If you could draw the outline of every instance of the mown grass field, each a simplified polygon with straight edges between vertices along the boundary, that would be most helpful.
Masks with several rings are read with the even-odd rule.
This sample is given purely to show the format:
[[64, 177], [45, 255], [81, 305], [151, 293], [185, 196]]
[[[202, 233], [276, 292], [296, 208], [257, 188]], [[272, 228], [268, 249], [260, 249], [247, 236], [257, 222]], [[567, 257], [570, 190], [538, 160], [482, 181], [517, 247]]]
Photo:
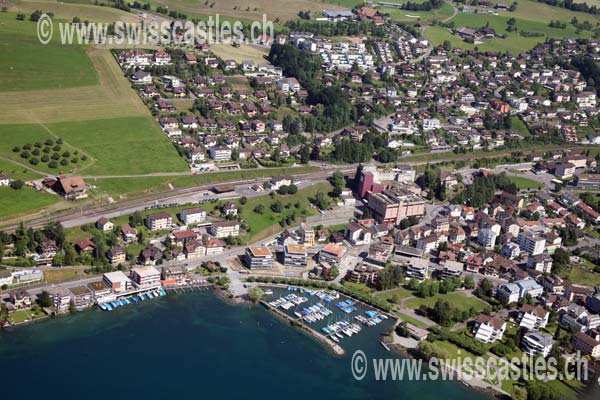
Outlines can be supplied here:
[[29, 170], [21, 166], [15, 164], [7, 160], [0, 158], [0, 172], [10, 176], [13, 180], [21, 180], [25, 181], [37, 179], [44, 177], [39, 174]]
[[29, 188], [23, 188], [19, 190], [15, 190], [9, 187], [0, 187], [0, 218], [17, 216], [27, 214], [58, 203], [62, 201], [58, 196], [43, 192], [38, 192]]
[[[84, 154], [88, 157], [87, 161], [80, 163], [81, 167], [73, 172], [88, 175], [140, 174], [156, 172], [185, 172], [187, 168], [185, 161], [178, 156], [174, 148], [153, 120], [148, 117], [131, 117], [75, 122], [76, 121], [42, 124], [0, 124], [0, 135], [3, 139], [0, 143], [0, 154], [20, 162], [26, 163], [19, 154], [12, 151], [13, 147], [59, 137], [64, 140], [63, 149], [72, 151], [79, 150], [80, 156]], [[43, 163], [34, 166], [35, 169], [50, 173], [71, 172], [71, 165], [52, 169]]]
[[[26, 90], [0, 91], [0, 124], [15, 123], [45, 123], [102, 119], [137, 116], [145, 116], [150, 118], [150, 113], [122, 73], [118, 65], [108, 50], [90, 49], [83, 53], [90, 63], [88, 73], [97, 73], [98, 81], [89, 83], [85, 86], [63, 88], [49, 88], [42, 86], [39, 91], [35, 85], [30, 85]], [[72, 57], [77, 61], [80, 57], [79, 53], [65, 53], [60, 49], [43, 58], [27, 59], [23, 65], [30, 63], [31, 74], [37, 74], [40, 80], [52, 80], [53, 76], [44, 71], [45, 59], [53, 60], [67, 71], [74, 73], [67, 65], [71, 63]], [[18, 44], [10, 42], [5, 48], [11, 53], [27, 53], [18, 48]], [[29, 34], [35, 35], [35, 24], [31, 24]], [[35, 54], [42, 45], [38, 43], [31, 51]], [[29, 56], [17, 55], [16, 59]], [[64, 46], [77, 48], [79, 46]]]
[[564, 277], [570, 281], [575, 284], [590, 286], [595, 286], [600, 285], [600, 274], [594, 272], [578, 266], [573, 266], [569, 271]]
[[530, 132], [525, 124], [519, 117], [515, 116], [511, 117], [511, 128], [517, 132], [522, 136], [525, 138], [526, 137], [530, 136]]
[[45, 316], [44, 312], [38, 309], [34, 310], [32, 308], [28, 310], [17, 310], [11, 313], [10, 312], [9, 321], [14, 324], [18, 324], [26, 321], [40, 318]]
[[299, 11], [311, 11], [313, 15], [317, 15], [324, 9], [343, 9], [348, 7], [342, 7], [332, 4], [326, 4], [319, 0], [247, 0], [243, 1], [233, 0], [208, 1], [202, 0], [151, 0], [151, 4], [160, 4], [169, 6], [170, 9], [174, 9], [192, 15], [218, 15], [230, 18], [251, 21], [262, 21], [263, 14], [267, 15], [268, 20], [273, 21], [278, 20], [281, 22], [296, 18]]
[[[453, 9], [450, 3], [449, 4], [446, 0], [439, 9], [434, 9], [430, 11], [417, 11], [405, 10], [392, 7], [378, 7], [379, 12], [383, 14], [389, 14], [393, 21], [404, 22], [422, 22], [426, 23], [435, 20], [443, 20], [453, 16]], [[397, 3], [403, 3], [407, 1], [394, 1]]]
[[247, 44], [243, 44], [236, 48], [230, 45], [222, 44], [211, 46], [210, 50], [219, 57], [225, 60], [232, 59], [239, 63], [240, 63], [246, 60], [251, 60], [258, 64], [268, 64], [268, 62], [265, 58], [268, 54], [268, 50], [265, 48]]
[[433, 307], [438, 300], [441, 299], [449, 302], [461, 310], [467, 310], [473, 307], [478, 310], [483, 310], [484, 307], [489, 307], [489, 305], [476, 297], [468, 296], [460, 292], [451, 292], [453, 293], [440, 294], [426, 298], [415, 298], [409, 299], [405, 302], [405, 306], [410, 309], [416, 309], [425, 304], [428, 307]]
[[25, 0], [16, 0], [15, 2], [8, 5], [8, 10], [18, 12], [29, 14], [36, 10], [41, 10], [46, 13], [53, 12], [56, 19], [63, 19], [69, 21], [75, 16], [81, 17], [82, 22], [86, 20], [96, 22], [112, 22], [120, 20], [126, 22], [137, 22], [141, 20], [134, 14], [123, 11], [110, 7], [99, 7], [93, 5], [94, 1], [90, 1], [89, 4], [76, 4], [69, 1], [61, 2], [54, 0], [37, 0], [33, 1]]
[[83, 269], [61, 268], [56, 268], [58, 269], [46, 270], [44, 272], [44, 277], [46, 281], [50, 283], [61, 282], [74, 279], [85, 276], [85, 272]]
[[513, 176], [508, 176], [508, 179], [512, 182], [516, 184], [518, 189], [521, 190], [541, 190], [544, 186], [544, 185], [534, 180], [525, 177]]
[[[508, 16], [502, 15], [486, 15], [466, 13], [460, 13], [449, 21], [454, 23], [456, 28], [462, 27], [477, 28], [488, 26], [496, 30], [497, 33], [506, 35], [505, 39], [497, 38], [485, 40], [482, 44], [470, 44], [465, 42], [457, 36], [453, 35], [450, 30], [439, 26], [429, 26], [425, 32], [425, 37], [435, 45], [441, 44], [447, 40], [455, 47], [470, 49], [477, 48], [483, 51], [509, 51], [515, 53], [528, 51], [548, 38], [577, 37], [590, 37], [592, 32], [584, 31], [577, 34], [575, 29], [568, 20], [566, 29], [550, 28], [548, 24], [550, 19], [544, 21], [539, 19], [532, 20], [520, 18], [517, 14]], [[512, 17], [516, 18], [516, 30], [542, 34], [538, 37], [523, 37], [517, 32], [506, 32], [507, 22]]]
[[[247, 221], [250, 228], [250, 239], [257, 241], [263, 239], [277, 232], [282, 229], [279, 224], [280, 221], [290, 215], [295, 214], [297, 217], [296, 223], [300, 223], [302, 217], [306, 217], [317, 214], [317, 210], [313, 207], [309, 207], [309, 199], [314, 198], [317, 192], [321, 191], [327, 194], [334, 188], [328, 183], [322, 183], [300, 190], [296, 194], [282, 196], [277, 194], [273, 198], [269, 197], [261, 196], [249, 198], [245, 205], [239, 205], [243, 208], [241, 214]], [[282, 213], [276, 213], [271, 210], [270, 206], [277, 201], [281, 202], [284, 207]], [[264, 207], [264, 211], [261, 215], [253, 210], [261, 203]]]
[[[79, 46], [63, 46], [54, 40], [45, 46], [41, 45], [36, 34], [36, 23], [28, 21], [16, 21], [16, 13], [6, 12], [8, 13], [0, 13], [0, 47], [2, 51], [2, 57], [0, 57], [0, 92], [6, 92], [79, 87], [98, 84], [98, 77], [89, 58], [86, 56], [85, 49]], [[1, 110], [12, 105], [0, 97]], [[59, 38], [57, 33], [54, 38]]]

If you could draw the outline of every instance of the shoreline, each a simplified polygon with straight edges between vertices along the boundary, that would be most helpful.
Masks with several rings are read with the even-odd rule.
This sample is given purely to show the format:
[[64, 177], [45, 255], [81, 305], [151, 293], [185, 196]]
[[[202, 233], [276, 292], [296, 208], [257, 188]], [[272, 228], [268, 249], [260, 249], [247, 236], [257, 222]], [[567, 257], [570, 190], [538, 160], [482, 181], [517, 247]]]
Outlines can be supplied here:
[[341, 357], [345, 355], [345, 351], [342, 347], [318, 332], [312, 329], [297, 321], [288, 315], [273, 307], [264, 301], [260, 301], [260, 304], [264, 306], [266, 309], [271, 311], [277, 316], [281, 319], [288, 322], [289, 324], [312, 337], [319, 342], [326, 346], [336, 356]]

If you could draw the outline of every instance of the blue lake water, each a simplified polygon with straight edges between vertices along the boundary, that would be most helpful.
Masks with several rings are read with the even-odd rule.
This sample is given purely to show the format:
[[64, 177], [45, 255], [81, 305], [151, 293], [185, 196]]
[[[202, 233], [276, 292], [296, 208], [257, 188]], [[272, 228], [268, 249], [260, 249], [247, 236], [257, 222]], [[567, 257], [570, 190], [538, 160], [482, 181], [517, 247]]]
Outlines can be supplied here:
[[110, 313], [93, 310], [51, 320], [0, 333], [0, 373], [3, 398], [98, 399], [116, 398], [161, 399], [217, 398], [222, 399], [268, 399], [276, 397], [286, 399], [419, 399], [482, 399], [487, 397], [456, 382], [379, 382], [369, 375], [362, 381], [356, 381], [351, 374], [350, 359], [354, 350], [360, 348], [369, 357], [391, 357], [380, 344], [376, 334], [359, 334], [342, 343], [347, 353], [342, 357], [333, 356], [323, 345], [277, 317], [261, 306], [227, 304], [208, 291], [182, 294], [170, 294], [164, 298], [127, 306]]

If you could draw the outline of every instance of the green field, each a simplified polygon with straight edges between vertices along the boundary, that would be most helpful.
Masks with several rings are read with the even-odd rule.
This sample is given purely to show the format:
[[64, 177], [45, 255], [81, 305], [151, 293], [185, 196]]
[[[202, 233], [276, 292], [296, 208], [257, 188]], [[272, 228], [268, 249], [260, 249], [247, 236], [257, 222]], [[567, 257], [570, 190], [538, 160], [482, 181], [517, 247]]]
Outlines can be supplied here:
[[0, 158], [0, 173], [4, 173], [14, 180], [21, 180], [25, 181], [39, 179], [43, 176], [27, 169], [23, 167], [17, 165], [11, 162]]
[[75, 4], [70, 1], [62, 2], [54, 0], [38, 0], [34, 1], [26, 0], [16, 0], [8, 6], [9, 10], [29, 14], [36, 10], [41, 10], [46, 13], [54, 12], [54, 18], [70, 21], [74, 16], [78, 16], [83, 21], [105, 22], [110, 23], [118, 20], [128, 22], [136, 22], [141, 19], [130, 13], [110, 7], [104, 7], [94, 6], [94, 1], [86, 2], [89, 4]]
[[[84, 154], [89, 158], [75, 172], [87, 175], [142, 174], [156, 172], [184, 172], [187, 168], [185, 161], [179, 157], [168, 139], [160, 130], [155, 121], [148, 117], [131, 117], [103, 120], [42, 124], [0, 125], [0, 136], [4, 139], [0, 144], [0, 154], [23, 163], [18, 153], [11, 152], [14, 146], [22, 146], [27, 143], [42, 142], [48, 139], [62, 138], [65, 142], [63, 148], [71, 151], [78, 150], [80, 156]], [[63, 168], [70, 171], [71, 166], [52, 169], [40, 162], [35, 168], [50, 173], [58, 173]]]
[[512, 182], [516, 184], [518, 189], [521, 190], [541, 190], [544, 186], [544, 185], [534, 180], [528, 178], [516, 176], [508, 176], [508, 179]]
[[33, 212], [60, 202], [60, 198], [57, 196], [42, 192], [38, 192], [32, 189], [27, 188], [23, 188], [19, 190], [15, 190], [9, 187], [0, 187], [0, 218], [11, 216], [11, 217]]
[[28, 21], [16, 21], [16, 13], [0, 13], [0, 47], [2, 51], [2, 57], [0, 57], [0, 91], [38, 90], [45, 89], [70, 88], [98, 84], [98, 78], [90, 60], [81, 46], [64, 46], [54, 40], [45, 46], [41, 45], [38, 38], [35, 34], [36, 23]]
[[138, 194], [152, 192], [157, 192], [169, 190], [169, 184], [176, 188], [187, 187], [227, 181], [248, 179], [267, 178], [279, 175], [305, 173], [315, 172], [319, 168], [310, 166], [302, 166], [304, 167], [286, 168], [268, 168], [249, 170], [242, 170], [227, 172], [205, 173], [204, 174], [161, 177], [157, 176], [134, 178], [110, 178], [88, 179], [88, 183], [97, 186], [99, 191], [105, 192], [113, 195]]
[[373, 296], [380, 300], [389, 301], [395, 297], [399, 299], [403, 299], [409, 297], [414, 296], [413, 292], [403, 287], [401, 287], [394, 289], [375, 293]]
[[433, 307], [439, 298], [440, 299], [447, 301], [461, 310], [467, 310], [473, 307], [477, 310], [483, 310], [484, 307], [489, 307], [489, 305], [476, 297], [467, 296], [459, 292], [451, 292], [453, 293], [441, 294], [426, 298], [415, 298], [409, 299], [405, 302], [405, 306], [410, 309], [416, 309], [425, 304], [428, 307]]
[[519, 117], [515, 116], [511, 117], [511, 128], [525, 138], [529, 136], [530, 136], [530, 132], [525, 124]]
[[[438, 9], [434, 9], [430, 11], [414, 11], [406, 10], [390, 7], [379, 7], [377, 8], [381, 14], [389, 14], [393, 21], [404, 22], [430, 22], [434, 20], [445, 20], [453, 15], [453, 7], [447, 1]], [[397, 3], [403, 3], [406, 1], [394, 1]]]
[[9, 321], [14, 324], [22, 323], [28, 320], [37, 319], [45, 316], [44, 312], [38, 309], [31, 309], [27, 310], [18, 310], [10, 313], [9, 317]]
[[570, 270], [564, 277], [573, 283], [578, 285], [595, 286], [600, 285], [600, 274], [594, 272], [583, 268], [578, 266], [573, 266]]
[[[300, 218], [317, 214], [316, 208], [309, 207], [309, 199], [314, 197], [319, 190], [328, 193], [332, 190], [332, 186], [328, 183], [322, 183], [300, 190], [294, 195], [288, 195], [284, 196], [276, 195], [272, 198], [263, 196], [249, 198], [245, 205], [240, 205], [242, 208], [241, 214], [246, 220], [250, 228], [250, 234], [251, 240], [257, 241], [276, 233], [282, 229], [279, 224], [282, 219], [294, 213], [297, 217], [296, 223], [301, 223]], [[284, 206], [282, 213], [276, 213], [271, 210], [270, 205], [279, 200]], [[264, 205], [264, 211], [261, 215], [253, 210], [260, 204]], [[296, 203], [299, 203], [299, 208], [295, 207]]]
[[549, 38], [576, 37], [590, 37], [592, 32], [584, 31], [577, 34], [575, 29], [568, 20], [566, 29], [549, 28], [548, 24], [550, 20], [532, 19], [524, 19], [515, 14], [517, 30], [543, 34], [539, 37], [523, 37], [517, 32], [506, 32], [507, 20], [514, 16], [494, 15], [486, 15], [467, 13], [460, 13], [451, 20], [457, 28], [463, 27], [478, 28], [488, 26], [496, 30], [497, 33], [506, 35], [505, 39], [497, 38], [485, 40], [484, 43], [475, 45], [467, 43], [457, 36], [453, 35], [449, 29], [438, 26], [429, 26], [425, 32], [425, 36], [436, 46], [447, 40], [455, 47], [470, 49], [477, 48], [482, 51], [509, 51], [515, 53], [527, 51]]

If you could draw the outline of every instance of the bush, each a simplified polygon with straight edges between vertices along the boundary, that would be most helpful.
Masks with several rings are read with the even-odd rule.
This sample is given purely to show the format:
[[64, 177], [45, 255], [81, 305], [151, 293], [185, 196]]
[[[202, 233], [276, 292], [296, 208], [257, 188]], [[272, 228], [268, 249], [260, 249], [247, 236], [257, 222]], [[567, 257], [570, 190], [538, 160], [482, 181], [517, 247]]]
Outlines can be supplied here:
[[48, 163], [48, 167], [54, 169], [58, 167], [58, 163], [54, 160]]
[[60, 165], [65, 166], [67, 166], [69, 164], [69, 160], [65, 159], [63, 159], [60, 161]]
[[35, 165], [39, 164], [39, 159], [34, 157], [35, 158], [32, 158], [29, 160], [30, 164]]
[[13, 180], [10, 185], [12, 189], [19, 190], [24, 186], [24, 182], [21, 180]]

